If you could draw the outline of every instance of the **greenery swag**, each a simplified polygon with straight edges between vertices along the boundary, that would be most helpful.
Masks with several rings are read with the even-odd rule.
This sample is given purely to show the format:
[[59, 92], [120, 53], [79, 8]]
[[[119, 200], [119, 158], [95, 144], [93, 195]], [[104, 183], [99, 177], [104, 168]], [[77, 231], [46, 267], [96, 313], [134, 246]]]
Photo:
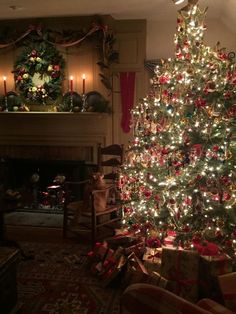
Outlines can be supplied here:
[[58, 47], [65, 48], [69, 48], [82, 43], [85, 39], [89, 39], [95, 42], [99, 57], [97, 64], [100, 69], [99, 75], [102, 83], [108, 91], [108, 95], [112, 90], [112, 78], [111, 65], [118, 61], [118, 52], [113, 48], [115, 39], [111, 29], [104, 25], [100, 17], [95, 15], [94, 21], [89, 29], [83, 29], [79, 31], [64, 30], [61, 32], [48, 29], [44, 29], [39, 25], [30, 25], [28, 29], [23, 33], [18, 33], [10, 34], [8, 29], [0, 35], [0, 49], [12, 46], [20, 47], [24, 46], [14, 65], [13, 71], [16, 85], [22, 99], [26, 103], [34, 103], [39, 104], [58, 103], [61, 99], [61, 84], [64, 78], [64, 72], [65, 62], [62, 56], [56, 48]]

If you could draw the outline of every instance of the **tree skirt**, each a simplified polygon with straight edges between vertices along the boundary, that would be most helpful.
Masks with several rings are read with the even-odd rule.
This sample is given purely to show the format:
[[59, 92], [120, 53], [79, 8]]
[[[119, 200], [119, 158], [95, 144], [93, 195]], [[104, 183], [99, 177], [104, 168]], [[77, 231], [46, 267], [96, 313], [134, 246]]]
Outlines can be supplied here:
[[87, 265], [87, 261], [86, 254], [89, 250], [82, 245], [70, 244], [56, 244], [34, 243], [21, 243], [22, 248], [26, 254], [33, 254], [34, 259], [20, 261], [17, 277], [18, 291], [18, 300], [21, 307], [22, 313], [27, 314], [93, 314], [119, 314], [119, 299], [120, 293], [119, 289], [112, 287], [104, 288], [98, 278], [91, 274]]
[[63, 214], [40, 213], [26, 212], [13, 212], [5, 215], [5, 224], [8, 225], [17, 225], [43, 227], [47, 227], [62, 228], [63, 224]]

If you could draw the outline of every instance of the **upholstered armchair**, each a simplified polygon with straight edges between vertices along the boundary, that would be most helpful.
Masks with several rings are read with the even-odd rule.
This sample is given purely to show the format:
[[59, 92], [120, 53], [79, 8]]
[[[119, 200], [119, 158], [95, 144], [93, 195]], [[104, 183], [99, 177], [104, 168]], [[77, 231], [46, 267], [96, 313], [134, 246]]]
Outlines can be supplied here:
[[143, 313], [152, 314], [211, 314], [209, 313], [218, 314], [233, 314], [233, 312], [222, 305], [212, 300], [208, 299], [203, 299], [194, 304], [160, 287], [149, 284], [140, 283], [130, 285], [126, 288], [121, 297], [121, 314], [145, 314]]

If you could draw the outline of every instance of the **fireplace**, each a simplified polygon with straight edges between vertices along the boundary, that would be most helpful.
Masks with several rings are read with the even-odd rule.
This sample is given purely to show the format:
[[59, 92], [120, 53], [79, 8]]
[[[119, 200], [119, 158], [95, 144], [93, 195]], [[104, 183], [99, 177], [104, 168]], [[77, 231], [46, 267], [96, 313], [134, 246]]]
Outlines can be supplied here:
[[2, 160], [1, 166], [3, 172], [0, 179], [4, 180], [7, 187], [13, 190], [20, 189], [25, 192], [29, 199], [24, 204], [25, 207], [49, 207], [62, 205], [63, 199], [63, 192], [62, 185], [54, 180], [58, 176], [63, 176], [67, 179], [72, 180], [81, 180], [87, 177], [90, 171], [96, 167], [97, 151], [97, 144], [100, 143], [107, 145], [110, 141], [110, 118], [108, 114], [90, 113], [21, 113], [5, 112], [0, 114], [0, 156]]
[[105, 145], [111, 143], [111, 116], [105, 113], [62, 113], [42, 112], [38, 113], [32, 112], [23, 113], [19, 112], [2, 112], [0, 115], [0, 156], [3, 157], [5, 156], [13, 158], [41, 158], [48, 159], [83, 160], [88, 163], [96, 163], [96, 151], [97, 143], [101, 143]]

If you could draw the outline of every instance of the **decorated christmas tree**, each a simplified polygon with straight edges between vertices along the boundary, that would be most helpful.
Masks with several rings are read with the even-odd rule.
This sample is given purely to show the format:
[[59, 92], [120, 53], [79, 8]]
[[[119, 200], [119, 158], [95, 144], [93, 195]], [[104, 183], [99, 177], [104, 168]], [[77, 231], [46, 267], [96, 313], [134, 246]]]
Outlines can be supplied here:
[[174, 40], [175, 46], [175, 57], [161, 62], [161, 65], [156, 67], [149, 95], [138, 103], [132, 111], [132, 120], [133, 136], [126, 153], [126, 159], [120, 175], [120, 184], [124, 215], [123, 226], [130, 231], [148, 237], [154, 237], [157, 245], [162, 243], [170, 231], [175, 235], [175, 243], [185, 248], [193, 247], [193, 243], [214, 243], [222, 250], [233, 256], [236, 251], [236, 212], [235, 203], [236, 197], [235, 186], [235, 125], [236, 103], [236, 81], [235, 54], [219, 47], [218, 43], [214, 50], [204, 44], [204, 38], [206, 10], [201, 11], [198, 5], [190, 3], [178, 12], [177, 29]]

